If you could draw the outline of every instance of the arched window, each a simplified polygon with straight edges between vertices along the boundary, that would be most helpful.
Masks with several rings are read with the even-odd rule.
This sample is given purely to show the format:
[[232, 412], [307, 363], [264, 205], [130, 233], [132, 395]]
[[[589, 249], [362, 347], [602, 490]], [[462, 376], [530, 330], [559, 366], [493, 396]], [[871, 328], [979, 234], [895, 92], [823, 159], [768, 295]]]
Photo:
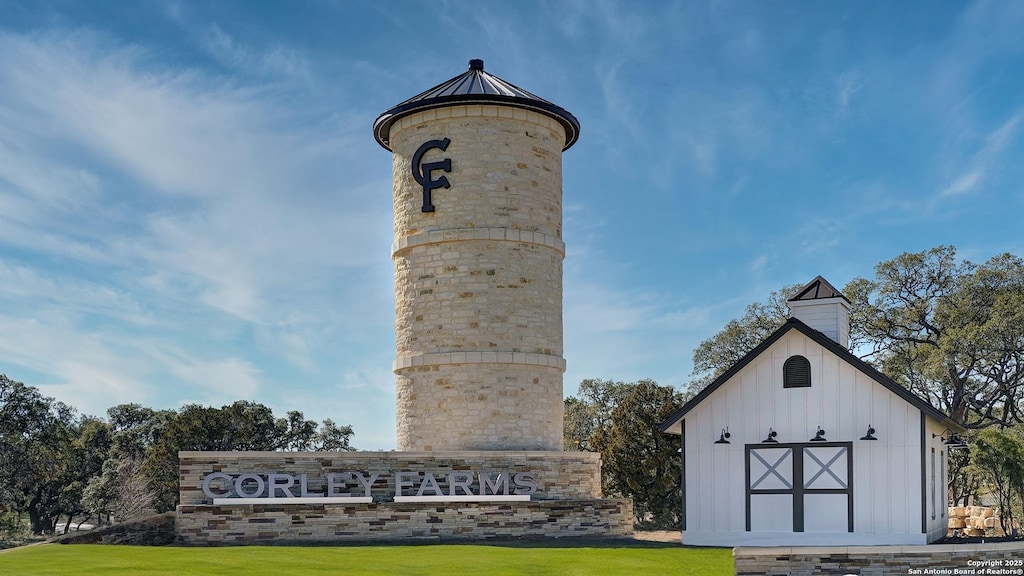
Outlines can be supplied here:
[[784, 388], [811, 387], [811, 373], [810, 364], [806, 357], [796, 355], [787, 359], [784, 364], [783, 384]]

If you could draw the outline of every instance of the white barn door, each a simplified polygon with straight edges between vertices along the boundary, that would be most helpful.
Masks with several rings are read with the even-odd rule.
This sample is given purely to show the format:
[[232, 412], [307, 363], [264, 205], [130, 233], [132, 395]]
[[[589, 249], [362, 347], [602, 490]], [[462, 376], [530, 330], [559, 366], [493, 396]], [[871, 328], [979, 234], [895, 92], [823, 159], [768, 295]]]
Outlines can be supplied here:
[[853, 532], [852, 442], [812, 442], [795, 444], [755, 444], [746, 446], [746, 531], [795, 532]]
[[747, 531], [786, 532], [794, 532], [794, 460], [792, 447], [766, 447], [762, 445], [747, 445]]

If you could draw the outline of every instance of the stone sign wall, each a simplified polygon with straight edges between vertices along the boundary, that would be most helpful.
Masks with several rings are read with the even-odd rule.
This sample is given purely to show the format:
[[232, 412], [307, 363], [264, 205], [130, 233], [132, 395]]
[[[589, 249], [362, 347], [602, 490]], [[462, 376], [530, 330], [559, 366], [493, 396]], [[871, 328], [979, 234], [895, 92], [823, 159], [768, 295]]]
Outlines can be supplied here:
[[[557, 537], [624, 536], [632, 533], [633, 513], [630, 499], [601, 499], [599, 454], [580, 452], [465, 452], [451, 453], [379, 452], [325, 453], [253, 452], [183, 452], [179, 454], [180, 504], [176, 513], [179, 542], [196, 545], [278, 542], [394, 541], [415, 538], [465, 540]], [[302, 498], [299, 484], [285, 486], [287, 478], [298, 478], [305, 474], [309, 492], [324, 496], [325, 482], [318, 481], [331, 475], [350, 479], [347, 484], [339, 480], [334, 490], [365, 497], [365, 484], [370, 484], [369, 502], [365, 498], [319, 503], [313, 498]], [[432, 502], [395, 502], [396, 495], [414, 495], [428, 474], [435, 479], [437, 489], [425, 490]], [[455, 473], [461, 482], [455, 498], [469, 494], [493, 496], [479, 501], [449, 501], [448, 475]], [[232, 503], [237, 496], [225, 478], [235, 479], [249, 476], [251, 485], [243, 490], [246, 503]], [[203, 480], [214, 475], [218, 483], [208, 482], [207, 491], [214, 492], [218, 502], [203, 490]], [[494, 484], [480, 486], [481, 473]], [[258, 477], [265, 487], [260, 491], [253, 487]], [[508, 482], [503, 496], [499, 476]], [[397, 484], [405, 478], [404, 489]], [[279, 480], [277, 489], [269, 486]]]
[[314, 505], [180, 506], [177, 515], [179, 540], [184, 545], [203, 545], [301, 542], [305, 543], [349, 541], [405, 541], [414, 539], [461, 540], [627, 536], [632, 534], [633, 513], [631, 500], [625, 499], [595, 499], [590, 500], [516, 502], [504, 503], [399, 504]]
[[[421, 478], [428, 473], [435, 477], [442, 491], [447, 490], [446, 477], [452, 471], [472, 474], [470, 488], [479, 494], [479, 473], [490, 473], [494, 478], [500, 473], [507, 473], [512, 487], [515, 474], [530, 474], [537, 485], [531, 500], [597, 499], [601, 497], [600, 472], [600, 454], [585, 452], [511, 452], [463, 451], [455, 453], [433, 452], [342, 452], [320, 453], [270, 452], [183, 452], [179, 453], [180, 501], [182, 505], [214, 504], [202, 489], [203, 478], [214, 472], [231, 475], [281, 473], [292, 475], [306, 474], [313, 479], [322, 478], [327, 474], [359, 472], [365, 475], [381, 474], [370, 489], [374, 502], [390, 502], [397, 493], [397, 472], [419, 473]], [[362, 490], [358, 482], [355, 478], [349, 482], [354, 490]]]

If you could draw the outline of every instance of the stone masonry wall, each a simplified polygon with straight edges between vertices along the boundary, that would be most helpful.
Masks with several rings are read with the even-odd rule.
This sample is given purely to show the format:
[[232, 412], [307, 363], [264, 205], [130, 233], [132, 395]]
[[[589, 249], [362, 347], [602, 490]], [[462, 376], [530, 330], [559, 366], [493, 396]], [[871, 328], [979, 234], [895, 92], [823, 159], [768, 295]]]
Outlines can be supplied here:
[[433, 504], [391, 503], [352, 505], [307, 505], [179, 506], [177, 519], [180, 544], [195, 545], [361, 541], [407, 541], [420, 538], [435, 538], [441, 540], [467, 540], [626, 536], [632, 534], [632, 501], [627, 499], [542, 501], [497, 503], [449, 503]]
[[[564, 128], [548, 116], [503, 105], [457, 105], [420, 112], [401, 119], [392, 128], [394, 207], [394, 240], [392, 254], [395, 264], [398, 449], [413, 451], [456, 450], [558, 450], [562, 449], [562, 374], [565, 368], [562, 333], [562, 262], [565, 252], [562, 233], [561, 149], [564, 143]], [[426, 141], [445, 138], [452, 140], [446, 151], [431, 150], [423, 162], [451, 159], [451, 173], [435, 172], [448, 178], [451, 187], [433, 190], [434, 212], [422, 212], [423, 190], [411, 173], [411, 161], [416, 149]]]
[[1024, 547], [1019, 543], [941, 545], [773, 548], [742, 547], [734, 549], [735, 575], [740, 576], [802, 576], [835, 575], [881, 576], [927, 574], [975, 574], [980, 575], [1003, 574], [1024, 574]]
[[[558, 122], [544, 115], [514, 107], [493, 105], [454, 105], [412, 114], [397, 121], [391, 129], [390, 140], [393, 152], [394, 230], [396, 239], [431, 230], [456, 230], [466, 228], [498, 228], [538, 232], [561, 239], [562, 215], [562, 187], [561, 152], [564, 141], [564, 130]], [[435, 171], [434, 176], [445, 175], [449, 180], [452, 188], [435, 190], [433, 195], [436, 212], [421, 213], [422, 188], [412, 176], [411, 161], [415, 151], [423, 142], [446, 137], [452, 141], [446, 151], [433, 150], [424, 157], [424, 162], [451, 158], [452, 172]]]
[[[397, 335], [398, 358], [428, 354], [455, 352], [523, 352], [561, 358], [561, 285], [563, 253], [557, 248], [541, 243], [550, 240], [533, 233], [499, 231], [510, 239], [476, 239], [467, 231], [463, 239], [438, 241], [415, 245], [395, 255], [397, 307], [396, 324], [404, 328]], [[482, 230], [476, 235], [487, 236], [492, 231]]]
[[[401, 541], [416, 537], [457, 540], [625, 536], [632, 533], [633, 517], [632, 502], [627, 499], [600, 499], [600, 455], [593, 453], [571, 452], [478, 452], [455, 453], [369, 452], [335, 453], [244, 452], [180, 452], [179, 457], [180, 503], [177, 512], [177, 530], [179, 543], [199, 545], [262, 543], [362, 541]], [[202, 491], [202, 479], [211, 473], [240, 474], [308, 474], [313, 491], [322, 491], [311, 482], [325, 474], [355, 471], [382, 476], [371, 488], [372, 504], [287, 502], [287, 498], [277, 497], [266, 504], [214, 505]], [[539, 488], [530, 501], [395, 503], [395, 472], [430, 472], [436, 476], [442, 490], [448, 488], [444, 477], [451, 471], [506, 473], [532, 472]], [[348, 488], [361, 495], [362, 488], [353, 481]], [[478, 482], [473, 482], [472, 491], [479, 493]]]
[[[555, 367], [507, 364], [496, 362], [481, 362], [477, 364], [435, 364], [397, 370], [397, 398], [399, 418], [397, 426], [399, 438], [407, 438], [406, 445], [415, 443], [417, 451], [445, 450], [456, 444], [467, 450], [486, 450], [494, 446], [518, 446], [524, 449], [539, 450], [550, 448], [550, 440], [559, 431], [557, 438], [560, 443], [564, 411], [561, 387], [562, 370]], [[495, 356], [513, 357], [513, 353], [490, 353]], [[436, 430], [445, 430], [440, 436]]]
[[[600, 454], [587, 452], [467, 452], [454, 453], [432, 452], [306, 452], [180, 452], [179, 457], [180, 504], [185, 505], [212, 504], [201, 490], [202, 479], [213, 471], [231, 474], [276, 472], [296, 475], [304, 473], [319, 479], [323, 474], [354, 471], [383, 474], [371, 488], [375, 502], [386, 502], [396, 493], [394, 472], [430, 472], [437, 476], [442, 488], [446, 487], [440, 477], [452, 471], [489, 472], [533, 472], [538, 485], [533, 500], [589, 500], [601, 497], [600, 474]], [[359, 491], [357, 482], [352, 481], [350, 487]], [[479, 489], [474, 480], [473, 489]]]

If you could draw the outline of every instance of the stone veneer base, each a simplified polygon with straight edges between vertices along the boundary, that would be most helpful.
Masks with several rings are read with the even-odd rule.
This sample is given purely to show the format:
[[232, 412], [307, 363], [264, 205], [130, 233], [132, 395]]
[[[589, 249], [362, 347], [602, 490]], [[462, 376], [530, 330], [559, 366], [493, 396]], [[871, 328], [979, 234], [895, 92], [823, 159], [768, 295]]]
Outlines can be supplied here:
[[354, 505], [301, 505], [179, 506], [177, 512], [178, 540], [183, 545], [284, 544], [364, 542], [395, 542], [431, 539], [456, 541], [583, 537], [620, 537], [632, 534], [632, 502], [627, 499], [597, 499], [593, 500], [516, 502], [508, 503], [389, 503]]
[[[179, 452], [180, 503], [176, 512], [178, 543], [190, 545], [342, 543], [371, 541], [462, 540], [623, 537], [633, 533], [633, 511], [630, 499], [601, 499], [599, 454], [577, 452], [509, 451], [463, 451], [455, 452]], [[213, 472], [240, 474], [273, 472], [318, 477], [330, 472], [381, 473], [381, 480], [373, 485], [371, 504], [288, 502], [286, 498], [270, 499], [264, 504], [214, 505], [201, 490], [202, 478]], [[539, 487], [530, 501], [507, 502], [393, 502], [396, 492], [394, 472], [432, 472], [439, 477], [451, 471], [533, 473]], [[474, 493], [480, 489], [474, 481]]]
[[918, 574], [1020, 574], [1024, 569], [1020, 564], [1024, 542], [989, 544], [939, 544], [907, 546], [763, 547], [738, 547], [733, 550], [735, 576], [806, 576], [829, 575], [884, 576]]

